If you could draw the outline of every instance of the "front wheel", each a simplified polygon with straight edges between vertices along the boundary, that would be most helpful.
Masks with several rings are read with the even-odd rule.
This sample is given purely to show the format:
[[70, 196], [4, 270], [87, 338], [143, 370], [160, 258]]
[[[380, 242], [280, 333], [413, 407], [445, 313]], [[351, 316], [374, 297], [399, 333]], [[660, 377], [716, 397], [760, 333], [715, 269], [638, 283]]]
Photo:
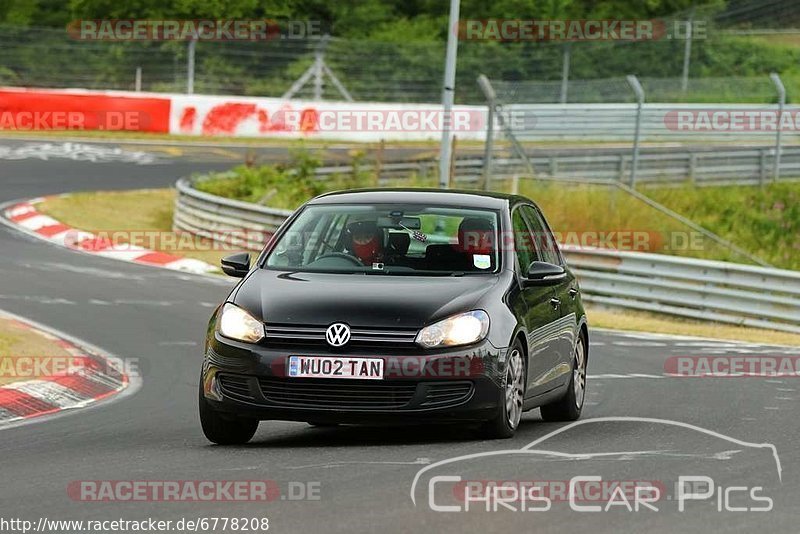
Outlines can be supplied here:
[[258, 420], [252, 419], [228, 419], [224, 418], [210, 406], [204, 395], [201, 382], [199, 394], [199, 413], [203, 432], [207, 439], [212, 442], [221, 445], [235, 445], [247, 443], [254, 435], [258, 426]]
[[546, 421], [573, 421], [580, 418], [584, 402], [586, 386], [587, 357], [583, 335], [580, 335], [576, 342], [573, 360], [573, 372], [565, 395], [556, 402], [542, 406], [540, 410], [542, 418]]
[[502, 408], [496, 418], [486, 422], [481, 429], [484, 436], [494, 439], [505, 439], [513, 436], [519, 424], [523, 409], [523, 402], [525, 386], [525, 365], [523, 357], [523, 349], [518, 339], [510, 349], [503, 386]]

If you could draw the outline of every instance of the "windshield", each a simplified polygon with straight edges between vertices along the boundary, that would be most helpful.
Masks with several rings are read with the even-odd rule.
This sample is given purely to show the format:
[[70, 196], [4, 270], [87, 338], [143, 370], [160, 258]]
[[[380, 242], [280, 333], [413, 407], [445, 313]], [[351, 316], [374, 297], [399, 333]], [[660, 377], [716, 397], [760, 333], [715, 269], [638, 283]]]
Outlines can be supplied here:
[[383, 205], [323, 205], [306, 207], [281, 237], [267, 258], [265, 267], [280, 270], [403, 275], [458, 275], [495, 273], [499, 267], [497, 240], [498, 217], [495, 211], [461, 208], [457, 207], [387, 204]]

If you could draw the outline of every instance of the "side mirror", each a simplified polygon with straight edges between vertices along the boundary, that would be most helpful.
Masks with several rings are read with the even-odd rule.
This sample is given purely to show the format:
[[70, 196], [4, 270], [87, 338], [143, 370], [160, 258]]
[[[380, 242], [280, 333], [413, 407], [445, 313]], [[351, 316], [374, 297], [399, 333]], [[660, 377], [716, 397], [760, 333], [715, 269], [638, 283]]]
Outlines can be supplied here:
[[563, 281], [566, 277], [566, 270], [562, 267], [551, 263], [535, 261], [529, 266], [525, 280], [525, 285], [553, 285]]
[[224, 273], [230, 276], [235, 277], [242, 278], [249, 272], [250, 266], [250, 254], [246, 252], [242, 252], [225, 257], [221, 259], [221, 266]]

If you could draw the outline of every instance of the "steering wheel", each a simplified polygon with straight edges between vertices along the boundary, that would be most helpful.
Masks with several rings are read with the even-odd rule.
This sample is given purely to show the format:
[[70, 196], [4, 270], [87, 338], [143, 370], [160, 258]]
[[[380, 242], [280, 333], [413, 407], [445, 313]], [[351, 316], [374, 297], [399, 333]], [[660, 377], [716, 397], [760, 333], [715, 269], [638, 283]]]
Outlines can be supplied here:
[[335, 266], [336, 261], [324, 261], [327, 260], [345, 260], [348, 264], [348, 266], [353, 266], [362, 267], [364, 266], [359, 259], [351, 255], [341, 252], [330, 252], [332, 253], [323, 254], [308, 265], [320, 266], [320, 263], [326, 263], [330, 266]]

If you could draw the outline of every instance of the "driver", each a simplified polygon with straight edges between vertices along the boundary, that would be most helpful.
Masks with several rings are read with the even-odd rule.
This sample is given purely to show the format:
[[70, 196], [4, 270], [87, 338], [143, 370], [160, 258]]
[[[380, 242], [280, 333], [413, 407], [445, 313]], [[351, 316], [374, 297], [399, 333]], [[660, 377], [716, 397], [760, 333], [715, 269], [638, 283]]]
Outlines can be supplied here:
[[378, 226], [375, 221], [359, 221], [348, 224], [347, 229], [349, 240], [349, 246], [347, 247], [353, 255], [357, 258], [365, 265], [371, 265], [378, 262], [383, 262], [384, 251], [383, 232]]

